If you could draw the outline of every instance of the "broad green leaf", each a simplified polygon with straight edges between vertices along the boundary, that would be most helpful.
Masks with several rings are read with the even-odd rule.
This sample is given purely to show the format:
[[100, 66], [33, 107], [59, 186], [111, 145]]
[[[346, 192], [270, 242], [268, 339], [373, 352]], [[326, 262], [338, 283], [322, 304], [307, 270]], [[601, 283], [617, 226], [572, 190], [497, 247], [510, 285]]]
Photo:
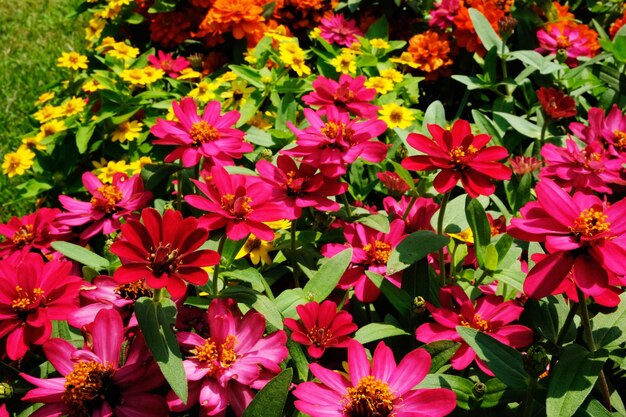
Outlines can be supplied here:
[[76, 136], [76, 145], [78, 149], [79, 153], [84, 154], [87, 150], [88, 144], [94, 132], [96, 125], [92, 123], [87, 125], [82, 125], [77, 129]]
[[51, 243], [52, 248], [64, 255], [66, 257], [81, 263], [82, 264], [93, 268], [97, 270], [102, 270], [107, 268], [110, 264], [108, 260], [96, 254], [85, 248], [68, 242], [60, 241], [56, 241]]
[[250, 267], [243, 269], [237, 269], [228, 271], [224, 271], [220, 272], [220, 275], [227, 278], [232, 279], [243, 281], [251, 284], [253, 290], [258, 292], [262, 292], [265, 290], [264, 279], [261, 273], [255, 268]]
[[142, 167], [140, 175], [145, 185], [146, 189], [158, 189], [160, 185], [165, 185], [171, 176], [182, 169], [181, 165], [171, 164], [147, 164]]
[[313, 301], [322, 302], [336, 287], [340, 279], [348, 267], [352, 258], [353, 251], [351, 247], [334, 256], [324, 263], [321, 267], [306, 284], [303, 289], [305, 296]]
[[229, 67], [232, 71], [250, 84], [260, 89], [264, 89], [266, 87], [261, 80], [261, 76], [258, 71], [251, 68], [239, 65], [229, 65]]
[[453, 390], [456, 394], [457, 406], [465, 410], [470, 410], [470, 401], [474, 399], [473, 388], [475, 383], [470, 380], [460, 376], [443, 374], [428, 374], [418, 386], [417, 389], [422, 389], [445, 388]]
[[298, 343], [293, 341], [291, 337], [288, 337], [287, 344], [287, 348], [289, 352], [290, 357], [294, 364], [296, 370], [298, 374], [297, 379], [301, 381], [305, 381], [308, 379], [309, 371], [309, 365], [308, 360], [306, 356], [303, 351], [303, 346]]
[[440, 341], [432, 342], [422, 347], [427, 350], [431, 357], [432, 361], [429, 373], [437, 373], [441, 367], [448, 363], [451, 358], [457, 351], [461, 344], [450, 340], [442, 340]]
[[591, 391], [607, 358], [607, 353], [603, 350], [591, 352], [579, 345], [572, 344], [565, 347], [555, 367], [553, 376], [550, 382], [546, 404], [547, 416], [572, 416], [583, 403]]
[[[487, 51], [495, 47], [498, 55], [501, 55], [503, 48], [503, 43], [501, 39], [497, 34], [485, 16], [481, 12], [473, 8], [469, 8], [469, 14], [476, 32], [483, 45]], [[504, 53], [508, 53], [508, 48], [504, 47]]]
[[407, 268], [411, 265], [424, 258], [429, 254], [437, 251], [448, 244], [450, 240], [447, 236], [442, 236], [430, 231], [423, 230], [412, 233], [404, 238], [390, 253], [387, 265], [387, 274], [394, 274]]
[[279, 417], [283, 416], [283, 410], [285, 405], [293, 375], [293, 371], [290, 367], [280, 373], [265, 385], [262, 390], [257, 393], [252, 401], [244, 411], [241, 417], [255, 417], [259, 416], [268, 417]]
[[472, 116], [476, 124], [482, 132], [485, 132], [491, 136], [490, 144], [501, 146], [503, 145], [502, 138], [503, 133], [499, 127], [490, 119], [478, 110], [472, 110]]
[[501, 117], [507, 121], [513, 129], [525, 136], [535, 139], [539, 139], [541, 135], [541, 128], [535, 124], [522, 117], [502, 112], [494, 112], [494, 115]]
[[430, 136], [427, 128], [428, 124], [435, 124], [441, 126], [445, 128], [446, 124], [446, 118], [444, 106], [441, 102], [437, 100], [431, 103], [426, 110], [424, 114], [423, 124], [421, 130], [424, 135]]
[[[556, 344], [559, 332], [564, 325], [570, 309], [561, 294], [556, 296], [548, 296], [539, 300], [535, 300], [529, 299], [526, 304], [526, 309], [527, 313], [532, 320], [533, 324], [542, 335], [548, 340]], [[570, 341], [575, 335], [575, 327], [572, 322], [566, 332], [573, 337], [565, 338]]]
[[296, 307], [301, 304], [304, 304], [312, 300], [308, 300], [305, 298], [303, 290], [300, 288], [294, 288], [283, 291], [278, 295], [274, 301], [275, 306], [281, 313], [284, 317], [297, 318]]
[[473, 233], [476, 255], [479, 266], [485, 269], [485, 251], [491, 240], [491, 228], [485, 211], [482, 205], [478, 201], [467, 196], [465, 210], [468, 222]]
[[620, 296], [620, 302], [616, 310], [608, 314], [600, 313], [595, 316], [592, 320], [593, 334], [596, 346], [599, 348], [619, 345], [626, 340], [626, 293], [622, 293]]
[[505, 384], [497, 378], [492, 378], [485, 383], [485, 391], [480, 400], [480, 408], [492, 408], [498, 406], [496, 405], [504, 404], [515, 401], [519, 401], [519, 398], [510, 398], [511, 401], [506, 401], [507, 393], [512, 393], [513, 391], [509, 390], [506, 384]]
[[[592, 398], [590, 401], [586, 401], [576, 412], [573, 417], [611, 417], [622, 416], [625, 414], [613, 413], [609, 412], [598, 400]], [[612, 407], [614, 402], [611, 402]], [[617, 393], [617, 391], [614, 392]]]
[[[235, 126], [240, 127], [250, 120], [258, 111], [261, 106], [265, 100], [265, 95], [259, 90], [254, 90], [250, 95], [244, 104], [240, 107], [240, 117], [237, 122]], [[256, 144], [249, 136], [250, 135], [246, 134], [246, 139]]]
[[162, 373], [170, 386], [183, 403], [187, 403], [188, 391], [187, 380], [177, 339], [172, 327], [175, 323], [176, 305], [171, 299], [163, 299], [156, 304], [151, 298], [143, 297], [135, 302], [135, 311], [140, 328], [148, 346]]
[[381, 17], [369, 27], [366, 36], [369, 39], [373, 39], [377, 38], [388, 39], [389, 27], [387, 19], [383, 13], [383, 16]]
[[496, 247], [492, 244], [490, 244], [485, 247], [483, 257], [483, 263], [482, 268], [489, 272], [493, 272], [496, 271], [499, 261], [498, 253]]
[[405, 336], [410, 334], [403, 329], [391, 324], [383, 323], [370, 323], [360, 328], [355, 334], [354, 339], [363, 344], [378, 340], [384, 339], [395, 336]]
[[390, 224], [387, 215], [379, 214], [366, 215], [368, 216], [357, 218], [355, 221], [382, 233], [389, 233], [390, 229]]
[[412, 300], [408, 293], [402, 289], [397, 287], [382, 275], [371, 271], [365, 271], [365, 273], [370, 280], [380, 289], [383, 294], [390, 302], [397, 311], [403, 316], [408, 317], [412, 306]]
[[[444, 215], [443, 224], [443, 230], [450, 233], [458, 233], [470, 227], [465, 211], [466, 199], [466, 195], [461, 195], [456, 197], [448, 202]], [[476, 199], [484, 208], [488, 206], [490, 199], [487, 197], [481, 196]], [[436, 230], [440, 211], [438, 211], [432, 216], [431, 223], [432, 227]]]
[[241, 303], [253, 308], [264, 316], [268, 324], [272, 326], [276, 329], [283, 329], [283, 320], [281, 315], [274, 303], [265, 296], [249, 288], [241, 286], [226, 287], [219, 295], [232, 298]]
[[525, 370], [521, 353], [514, 349], [500, 342], [487, 334], [466, 326], [457, 326], [457, 332], [470, 346], [496, 376], [509, 387], [522, 390], [526, 389], [529, 379], [528, 375]]

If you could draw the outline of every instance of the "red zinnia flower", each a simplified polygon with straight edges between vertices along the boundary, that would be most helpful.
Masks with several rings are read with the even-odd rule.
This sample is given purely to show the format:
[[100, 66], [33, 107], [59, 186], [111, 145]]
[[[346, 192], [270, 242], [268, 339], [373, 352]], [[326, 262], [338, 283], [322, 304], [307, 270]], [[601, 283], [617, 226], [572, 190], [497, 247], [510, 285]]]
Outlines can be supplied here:
[[521, 156], [516, 156], [509, 159], [509, 163], [514, 174], [521, 176], [527, 173], [531, 173], [541, 168], [542, 164], [541, 160], [537, 158], [533, 157]]
[[293, 340], [308, 347], [308, 352], [311, 357], [316, 358], [320, 358], [327, 347], [346, 347], [351, 339], [349, 335], [357, 330], [358, 326], [354, 323], [351, 315], [345, 311], [337, 311], [337, 304], [329, 299], [320, 304], [316, 302], [310, 302], [304, 305], [297, 305], [296, 310], [301, 320], [297, 320], [290, 318], [284, 320], [285, 326], [292, 330], [291, 336]]
[[165, 53], [162, 51], [158, 51], [157, 56], [153, 55], [148, 55], [148, 60], [153, 68], [161, 69], [167, 73], [169, 77], [177, 78], [181, 71], [186, 68], [190, 67], [190, 62], [183, 57], [178, 57], [174, 59], [171, 53]]
[[577, 112], [575, 100], [571, 97], [561, 91], [551, 87], [548, 89], [541, 87], [536, 93], [539, 101], [546, 115], [551, 119], [556, 120], [575, 116]]
[[[405, 232], [410, 233], [421, 230], [434, 230], [431, 224], [431, 220], [433, 216], [439, 209], [439, 205], [430, 198], [418, 197], [414, 203], [405, 219]], [[385, 197], [383, 200], [383, 206], [386, 212], [393, 218], [398, 219], [402, 219], [411, 202], [411, 197], [407, 196], [402, 196], [398, 202], [392, 197]]]
[[81, 285], [86, 284], [81, 278], [70, 274], [72, 267], [71, 262], [55, 260], [45, 263], [40, 255], [33, 253], [28, 253], [22, 258], [12, 257], [0, 262], [0, 338], [7, 336], [6, 349], [8, 356], [13, 360], [21, 359], [31, 345], [41, 345], [50, 337], [52, 330], [52, 320], [65, 320], [69, 314], [78, 309], [78, 293]]
[[363, 34], [356, 25], [356, 21], [351, 19], [346, 20], [342, 14], [331, 14], [321, 20], [319, 28], [321, 37], [330, 44], [336, 44], [347, 47], [350, 47], [353, 43], [358, 41], [357, 36], [363, 37]]
[[391, 171], [386, 171], [382, 172], [377, 172], [376, 174], [378, 178], [391, 193], [397, 195], [402, 195], [410, 190], [410, 185], [402, 178], [396, 173]]
[[204, 285], [208, 280], [208, 273], [202, 268], [218, 264], [221, 256], [213, 250], [197, 250], [208, 239], [208, 230], [198, 227], [198, 220], [192, 217], [183, 219], [181, 212], [167, 209], [162, 217], [155, 209], [145, 208], [141, 215], [142, 223], [137, 220], [130, 220], [121, 227], [121, 239], [111, 245], [111, 252], [119, 256], [122, 264], [115, 272], [114, 277], [117, 282], [123, 284], [144, 280], [148, 287], [158, 289], [165, 287], [174, 298], [184, 296], [186, 289], [185, 280], [196, 285]]
[[505, 180], [510, 178], [511, 172], [509, 168], [496, 161], [508, 157], [508, 152], [503, 146], [495, 146], [484, 148], [492, 137], [486, 134], [481, 134], [474, 136], [471, 132], [470, 123], [464, 120], [457, 120], [449, 131], [435, 124], [429, 124], [428, 129], [433, 139], [420, 134], [412, 133], [408, 135], [407, 142], [413, 147], [427, 155], [410, 156], [404, 159], [401, 164], [406, 169], [418, 171], [441, 169], [440, 173], [435, 177], [433, 185], [438, 192], [445, 193], [453, 189], [459, 180], [469, 195], [474, 198], [480, 195], [490, 195], [496, 190], [490, 179]]
[[367, 119], [377, 117], [378, 107], [370, 102], [376, 97], [376, 89], [363, 87], [366, 80], [365, 76], [358, 76], [354, 78], [347, 74], [341, 74], [339, 82], [319, 75], [312, 84], [314, 91], [302, 97], [303, 102], [309, 106], [320, 106], [319, 113], [324, 114], [326, 109], [330, 107], [336, 107], [341, 110], [349, 112], [356, 116]]

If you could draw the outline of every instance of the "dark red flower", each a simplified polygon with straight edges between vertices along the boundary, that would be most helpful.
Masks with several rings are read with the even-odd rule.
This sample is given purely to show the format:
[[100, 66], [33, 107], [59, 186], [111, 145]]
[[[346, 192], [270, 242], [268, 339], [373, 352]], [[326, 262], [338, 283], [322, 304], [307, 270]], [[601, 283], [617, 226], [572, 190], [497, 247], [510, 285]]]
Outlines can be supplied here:
[[562, 118], [566, 118], [575, 116], [577, 112], [575, 99], [552, 87], [548, 89], [541, 87], [536, 93], [539, 101], [546, 115], [553, 120], [558, 120]]

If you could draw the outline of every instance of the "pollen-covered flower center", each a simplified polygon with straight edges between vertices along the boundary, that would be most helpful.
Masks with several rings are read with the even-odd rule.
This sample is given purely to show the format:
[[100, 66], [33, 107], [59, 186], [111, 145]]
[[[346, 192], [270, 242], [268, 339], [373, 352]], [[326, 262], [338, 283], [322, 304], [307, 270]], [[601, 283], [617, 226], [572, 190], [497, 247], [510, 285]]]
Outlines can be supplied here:
[[39, 287], [35, 287], [30, 293], [25, 290], [21, 286], [17, 285], [15, 288], [17, 293], [17, 297], [12, 300], [11, 305], [14, 311], [19, 313], [31, 311], [36, 309], [45, 299], [45, 291]]
[[113, 383], [112, 379], [114, 372], [113, 366], [93, 361], [80, 361], [74, 365], [73, 371], [66, 376], [65, 389], [62, 398], [66, 406], [67, 412], [69, 417], [86, 417], [91, 416], [94, 409], [98, 407], [98, 404], [103, 401], [115, 404], [119, 398], [119, 389]]
[[383, 241], [375, 240], [373, 245], [370, 243], [363, 247], [363, 249], [367, 254], [370, 264], [382, 265], [386, 265], [388, 261], [392, 249], [391, 245]]
[[402, 122], [404, 118], [404, 114], [402, 110], [397, 108], [392, 110], [389, 115], [389, 118], [393, 123], [398, 124]]
[[308, 331], [308, 336], [311, 341], [315, 346], [320, 347], [324, 347], [333, 336], [329, 329], [323, 327], [321, 328], [314, 326]]
[[490, 332], [491, 328], [489, 322], [483, 319], [479, 313], [475, 313], [471, 321], [467, 321], [463, 315], [459, 314], [460, 322], [462, 326], [468, 327], [485, 332]]
[[303, 177], [298, 177], [296, 171], [290, 171], [286, 174], [287, 178], [286, 184], [287, 190], [287, 195], [291, 197], [296, 197], [302, 195], [303, 190], [302, 189], [309, 178]]
[[221, 197], [221, 207], [231, 215], [240, 220], [244, 220], [254, 211], [250, 205], [252, 198], [245, 196], [236, 196], [232, 194], [226, 194]]
[[625, 151], [626, 149], [626, 132], [618, 130], [613, 131], [614, 137], [614, 146], [620, 151]]
[[139, 280], [124, 284], [121, 284], [116, 287], [114, 291], [116, 293], [121, 297], [128, 300], [136, 300], [144, 296], [149, 297], [153, 297], [153, 292], [147, 287], [146, 287], [144, 278]]
[[347, 104], [353, 102], [355, 99], [355, 95], [353, 91], [349, 88], [345, 86], [341, 86], [337, 88], [334, 98], [335, 105], [340, 106], [343, 104]]
[[575, 234], [588, 238], [594, 237], [605, 232], [610, 231], [610, 222], [607, 222], [608, 216], [601, 211], [593, 208], [583, 210], [575, 221], [573, 226], [570, 226], [570, 230]]
[[199, 145], [203, 143], [214, 141], [220, 139], [220, 134], [218, 130], [213, 126], [207, 122], [203, 120], [193, 123], [189, 133], [193, 141], [193, 145]]
[[393, 416], [395, 395], [391, 391], [388, 384], [370, 375], [361, 379], [356, 387], [351, 387], [347, 388], [347, 392], [342, 399], [344, 416], [349, 417], [389, 417]]
[[569, 40], [566, 36], [562, 35], [560, 36], [558, 36], [556, 44], [557, 49], [562, 49], [567, 50], [569, 47], [570, 49], [571, 44]]
[[175, 272], [178, 267], [183, 261], [179, 257], [179, 248], [173, 248], [171, 242], [163, 246], [160, 244], [157, 249], [150, 253], [147, 259], [150, 263], [149, 269], [152, 271], [155, 276], [159, 277], [164, 274], [168, 274], [169, 275]]
[[27, 224], [21, 226], [13, 235], [11, 239], [12, 243], [19, 248], [31, 243], [34, 239], [33, 226], [32, 224]]
[[92, 207], [101, 212], [110, 213], [116, 210], [116, 205], [123, 199], [123, 195], [120, 189], [116, 185], [105, 184], [97, 189], [97, 194], [92, 197], [91, 200]]
[[334, 122], [327, 122], [321, 130], [321, 133], [331, 140], [343, 139], [350, 143], [353, 135], [355, 131], [341, 122], [336, 123]]
[[460, 146], [453, 148], [450, 152], [450, 156], [452, 160], [455, 164], [462, 164], [466, 158], [472, 156], [476, 154], [478, 150], [472, 145], [469, 145], [467, 148]]
[[236, 336], [232, 335], [228, 335], [224, 342], [220, 346], [210, 338], [207, 338], [204, 345], [197, 345], [191, 352], [199, 362], [202, 362], [209, 370], [209, 376], [216, 377], [220, 372], [229, 368], [237, 361], [238, 357], [235, 348], [238, 342]]

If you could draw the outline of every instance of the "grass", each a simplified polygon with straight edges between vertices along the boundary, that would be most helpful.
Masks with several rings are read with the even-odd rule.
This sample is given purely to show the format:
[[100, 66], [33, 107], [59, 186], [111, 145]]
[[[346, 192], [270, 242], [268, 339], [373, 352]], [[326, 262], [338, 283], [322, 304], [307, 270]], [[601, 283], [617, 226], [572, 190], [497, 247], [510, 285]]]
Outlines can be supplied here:
[[[4, 1], [0, 2], [0, 161], [5, 153], [15, 150], [23, 136], [38, 125], [29, 115], [34, 111], [34, 102], [40, 94], [46, 91], [47, 87], [64, 78], [65, 70], [56, 67], [56, 61], [61, 52], [73, 50], [80, 51], [84, 46], [84, 20], [70, 17], [81, 0], [32, 0]], [[0, 172], [0, 222], [5, 222], [13, 215], [22, 215], [33, 210], [36, 203], [32, 200], [19, 201], [19, 193], [16, 187], [22, 180], [17, 176], [10, 180]]]

